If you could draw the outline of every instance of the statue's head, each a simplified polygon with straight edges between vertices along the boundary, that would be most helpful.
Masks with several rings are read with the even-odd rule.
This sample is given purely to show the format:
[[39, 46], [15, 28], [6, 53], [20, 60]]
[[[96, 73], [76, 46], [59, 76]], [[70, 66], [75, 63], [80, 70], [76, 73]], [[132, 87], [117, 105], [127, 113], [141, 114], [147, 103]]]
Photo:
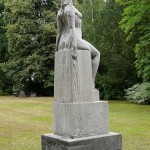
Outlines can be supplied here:
[[61, 0], [61, 6], [64, 7], [68, 5], [73, 5], [73, 4], [72, 0]]

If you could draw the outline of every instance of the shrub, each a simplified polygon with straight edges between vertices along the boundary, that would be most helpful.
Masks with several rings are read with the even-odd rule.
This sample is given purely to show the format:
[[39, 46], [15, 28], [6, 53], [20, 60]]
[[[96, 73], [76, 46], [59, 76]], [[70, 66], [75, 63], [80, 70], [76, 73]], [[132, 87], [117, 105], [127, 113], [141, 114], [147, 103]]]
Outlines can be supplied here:
[[125, 89], [126, 93], [125, 98], [130, 101], [135, 103], [144, 104], [150, 104], [150, 82], [144, 82], [146, 83], [136, 84], [130, 88], [129, 87], [126, 91]]

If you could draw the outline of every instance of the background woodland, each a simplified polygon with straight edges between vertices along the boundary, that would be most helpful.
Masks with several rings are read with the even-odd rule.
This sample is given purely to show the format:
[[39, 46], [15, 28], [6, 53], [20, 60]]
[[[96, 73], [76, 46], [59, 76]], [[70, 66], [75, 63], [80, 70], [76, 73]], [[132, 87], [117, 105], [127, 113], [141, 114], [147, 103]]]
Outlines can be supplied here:
[[[88, 0], [74, 0], [75, 7], [80, 10], [83, 15], [83, 24], [82, 28], [83, 34], [83, 38], [93, 44], [101, 53], [101, 61], [96, 80], [96, 86], [100, 91], [101, 99], [110, 100], [120, 100], [127, 99], [139, 103], [150, 104], [150, 16], [150, 5], [149, 0]], [[54, 90], [53, 91], [54, 73], [54, 59], [56, 32], [56, 14], [60, 7], [60, 0], [0, 0], [0, 95], [9, 95], [15, 93], [19, 93], [20, 90], [24, 90], [27, 96], [30, 96], [30, 92], [36, 92], [38, 96], [53, 96]]]

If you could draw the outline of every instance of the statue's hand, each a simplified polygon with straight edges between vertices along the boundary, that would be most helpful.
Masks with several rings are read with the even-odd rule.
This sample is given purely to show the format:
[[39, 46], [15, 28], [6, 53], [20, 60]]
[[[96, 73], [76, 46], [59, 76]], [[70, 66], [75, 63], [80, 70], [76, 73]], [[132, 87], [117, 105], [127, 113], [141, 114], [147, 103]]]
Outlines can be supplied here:
[[71, 55], [73, 59], [77, 59], [78, 54], [77, 53], [77, 49], [71, 49]]

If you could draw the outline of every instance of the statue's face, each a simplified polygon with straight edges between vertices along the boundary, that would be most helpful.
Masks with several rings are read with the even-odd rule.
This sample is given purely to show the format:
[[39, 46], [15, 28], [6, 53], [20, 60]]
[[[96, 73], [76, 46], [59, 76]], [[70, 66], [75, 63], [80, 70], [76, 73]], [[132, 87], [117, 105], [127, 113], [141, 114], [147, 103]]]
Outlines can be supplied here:
[[61, 4], [63, 8], [64, 7], [68, 5], [72, 4], [72, 0], [61, 0]]

